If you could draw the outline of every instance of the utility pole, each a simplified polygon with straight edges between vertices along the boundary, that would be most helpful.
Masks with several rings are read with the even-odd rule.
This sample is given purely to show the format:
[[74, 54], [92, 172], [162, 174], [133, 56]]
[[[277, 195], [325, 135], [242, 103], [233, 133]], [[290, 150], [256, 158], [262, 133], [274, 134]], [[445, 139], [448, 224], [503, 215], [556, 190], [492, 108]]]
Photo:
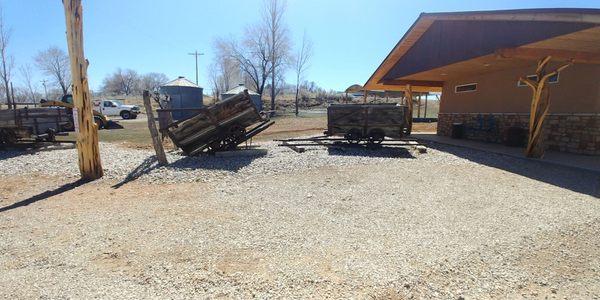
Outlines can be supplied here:
[[192, 55], [195, 56], [196, 78], [196, 85], [198, 85], [198, 56], [204, 55], [204, 53], [199, 53], [197, 50], [193, 53], [188, 53], [188, 55]]
[[43, 79], [45, 80], [41, 80], [42, 84], [44, 88], [45, 94], [45, 98], [48, 102], [49, 99], [48, 98], [47, 88], [46, 84], [47, 80]]
[[79, 162], [79, 167], [82, 179], [87, 180], [94, 180], [103, 177], [103, 171], [101, 163], [98, 139], [98, 129], [94, 121], [92, 110], [93, 108], [87, 77], [87, 69], [90, 62], [84, 57], [83, 40], [83, 16], [81, 0], [63, 0], [66, 24], [67, 42], [68, 46], [72, 79], [73, 111], [73, 116], [75, 128], [77, 135], [77, 146]]

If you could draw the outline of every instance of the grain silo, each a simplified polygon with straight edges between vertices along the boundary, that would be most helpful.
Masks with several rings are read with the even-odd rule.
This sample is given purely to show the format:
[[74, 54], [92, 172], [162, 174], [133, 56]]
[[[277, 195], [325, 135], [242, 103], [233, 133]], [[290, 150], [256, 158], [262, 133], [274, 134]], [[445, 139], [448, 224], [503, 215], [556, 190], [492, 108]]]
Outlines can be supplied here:
[[196, 114], [195, 110], [185, 111], [185, 109], [197, 109], [203, 107], [203, 89], [189, 80], [182, 76], [165, 84], [160, 89], [161, 93], [169, 96], [169, 108], [174, 110], [182, 109], [182, 111], [173, 111], [172, 116], [173, 120], [180, 120], [188, 118]]
[[222, 94], [221, 95], [221, 99], [226, 99], [235, 95], [236, 95], [245, 90], [248, 90], [248, 92], [252, 101], [256, 107], [258, 111], [262, 111], [263, 109], [263, 105], [262, 100], [260, 94], [257, 93], [251, 90], [244, 86], [244, 84], [239, 84], [238, 86]]

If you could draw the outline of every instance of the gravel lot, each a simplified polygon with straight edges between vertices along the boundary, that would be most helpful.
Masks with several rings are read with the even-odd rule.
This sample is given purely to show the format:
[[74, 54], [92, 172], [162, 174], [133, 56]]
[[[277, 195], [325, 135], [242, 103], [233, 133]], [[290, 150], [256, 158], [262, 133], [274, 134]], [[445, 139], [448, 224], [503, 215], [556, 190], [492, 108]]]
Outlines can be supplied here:
[[[128, 149], [101, 144], [106, 179], [73, 187], [60, 185], [71, 182], [77, 173], [74, 149], [44, 151], [18, 156], [13, 151], [0, 153], [0, 298], [187, 298], [198, 297], [225, 298], [462, 298], [600, 298], [600, 225], [599, 176], [497, 155], [436, 145], [424, 155], [392, 148], [380, 152], [311, 150], [301, 155], [265, 142], [266, 153], [240, 157], [183, 158], [176, 153], [169, 153], [170, 167], [154, 168], [148, 163], [149, 151]], [[143, 171], [138, 179], [114, 189], [139, 165]], [[62, 192], [50, 197], [34, 197], [57, 188]], [[9, 207], [26, 199], [29, 205]], [[26, 183], [30, 188], [15, 188]]]

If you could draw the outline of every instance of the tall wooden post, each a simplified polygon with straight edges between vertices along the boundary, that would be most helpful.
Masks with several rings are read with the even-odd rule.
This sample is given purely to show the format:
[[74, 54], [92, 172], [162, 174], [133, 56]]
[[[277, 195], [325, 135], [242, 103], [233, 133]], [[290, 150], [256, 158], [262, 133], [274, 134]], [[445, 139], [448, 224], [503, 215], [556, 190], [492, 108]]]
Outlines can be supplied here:
[[81, 0], [63, 0], [66, 22], [67, 38], [71, 69], [73, 102], [74, 106], [73, 111], [77, 134], [77, 145], [80, 171], [82, 179], [92, 180], [101, 178], [103, 174], [100, 157], [98, 139], [98, 130], [93, 118], [91, 97], [88, 86], [87, 69], [89, 62], [84, 58], [83, 43], [83, 20]]
[[151, 104], [150, 97], [150, 92], [144, 89], [143, 94], [143, 100], [147, 116], [147, 120], [148, 126], [151, 136], [158, 161], [161, 166], [167, 165], [168, 163], [161, 140], [159, 136], [154, 117]]
[[367, 103], [368, 92], [369, 91], [365, 89], [364, 92], [363, 103], [367, 104], [365, 103]]
[[560, 67], [556, 70], [552, 72], [546, 72], [546, 68], [551, 59], [551, 55], [539, 60], [536, 72], [537, 79], [534, 81], [527, 78], [521, 78], [519, 79], [531, 88], [533, 93], [530, 112], [528, 142], [525, 154], [527, 157], [536, 158], [541, 158], [544, 153], [542, 128], [550, 107], [549, 98], [549, 93], [547, 89], [547, 83], [549, 79], [574, 63], [572, 62]]
[[419, 118], [421, 117], [420, 112], [421, 114], [421, 93], [418, 94], [417, 111], [417, 117]]
[[408, 84], [407, 86], [406, 84], [405, 96], [407, 108], [407, 114], [405, 117], [405, 122], [407, 126], [406, 134], [410, 134], [412, 132], [413, 114], [413, 99], [412, 88], [410, 84]]

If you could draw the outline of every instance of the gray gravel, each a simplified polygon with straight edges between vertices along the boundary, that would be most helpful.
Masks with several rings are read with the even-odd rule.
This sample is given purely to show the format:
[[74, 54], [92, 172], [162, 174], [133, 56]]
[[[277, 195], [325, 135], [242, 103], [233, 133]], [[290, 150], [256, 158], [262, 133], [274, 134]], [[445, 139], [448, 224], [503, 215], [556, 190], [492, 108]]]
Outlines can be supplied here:
[[[102, 144], [107, 181], [97, 181], [23, 207], [0, 212], [0, 298], [385, 298], [398, 299], [571, 298], [592, 299], [600, 297], [600, 206], [597, 175], [471, 150], [432, 145], [427, 154], [390, 150], [373, 157], [362, 151], [334, 152], [318, 149], [301, 154], [266, 143], [267, 155], [249, 158], [227, 158], [229, 164], [215, 158], [185, 159], [173, 152], [169, 158], [178, 167], [155, 169], [118, 189], [111, 188], [112, 181], [121, 180], [152, 153]], [[34, 164], [2, 152], [0, 172], [10, 173], [5, 168], [18, 168], [32, 184], [30, 190], [13, 190], [0, 185], [7, 198], [0, 201], [0, 207], [52, 188], [52, 183], [38, 175], [76, 174], [75, 165], [53, 168], [39, 156], [58, 162], [75, 155], [73, 149], [33, 153]], [[108, 151], [128, 155], [127, 164], [110, 160]], [[157, 184], [178, 179], [193, 181], [200, 177], [205, 183]]]
[[[111, 180], [138, 179], [143, 181], [158, 183], [211, 182], [230, 177], [247, 178], [258, 175], [270, 175], [317, 168], [325, 166], [343, 166], [386, 163], [399, 158], [420, 156], [414, 148], [389, 148], [377, 151], [373, 150], [348, 148], [327, 150], [321, 147], [308, 147], [305, 153], [299, 154], [285, 147], [278, 147], [274, 141], [254, 145], [250, 150], [237, 151], [217, 156], [206, 155], [197, 157], [186, 157], [179, 151], [168, 152], [169, 166], [158, 167], [152, 150], [144, 150], [127, 148], [108, 143], [100, 143], [101, 157], [106, 179]], [[63, 149], [55, 149], [51, 147], [42, 151], [31, 151], [27, 152], [9, 151], [0, 152], [0, 175], [11, 175], [17, 170], [21, 174], [32, 174], [70, 178], [78, 178], [77, 154], [75, 148]]]

